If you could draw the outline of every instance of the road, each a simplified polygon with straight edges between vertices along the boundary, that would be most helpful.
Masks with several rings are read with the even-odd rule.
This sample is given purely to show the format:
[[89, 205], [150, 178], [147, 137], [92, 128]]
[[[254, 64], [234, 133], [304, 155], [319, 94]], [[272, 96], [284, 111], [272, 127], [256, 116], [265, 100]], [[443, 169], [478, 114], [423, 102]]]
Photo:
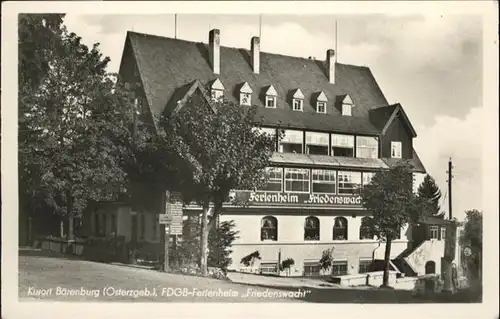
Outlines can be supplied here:
[[[244, 285], [208, 278], [170, 274], [144, 269], [98, 263], [66, 258], [59, 255], [33, 250], [20, 251], [19, 262], [19, 300], [90, 301], [116, 301], [179, 302], [185, 301], [193, 302], [300, 302], [300, 297], [297, 293], [298, 289], [292, 291]], [[289, 294], [295, 291], [295, 296]]]
[[298, 288], [242, 284], [201, 277], [167, 274], [150, 270], [71, 259], [56, 253], [51, 253], [30, 249], [21, 249], [19, 257], [19, 300], [88, 301], [103, 301], [190, 302], [304, 302], [331, 303], [422, 303], [449, 302], [460, 303], [481, 302], [482, 296], [480, 291], [466, 291], [452, 295], [433, 294], [417, 298], [409, 291], [384, 289], [322, 288]]

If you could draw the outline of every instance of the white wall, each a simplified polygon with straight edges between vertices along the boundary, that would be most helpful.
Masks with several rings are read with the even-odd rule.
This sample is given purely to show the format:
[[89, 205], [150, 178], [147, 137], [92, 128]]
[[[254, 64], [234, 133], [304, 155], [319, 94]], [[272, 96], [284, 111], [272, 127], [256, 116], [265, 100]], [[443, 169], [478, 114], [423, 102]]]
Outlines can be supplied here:
[[[278, 241], [260, 241], [260, 234], [261, 218], [267, 215], [262, 214], [248, 215], [233, 213], [220, 216], [220, 222], [234, 220], [239, 237], [233, 244], [231, 248], [233, 251], [232, 256], [233, 262], [229, 269], [238, 270], [243, 267], [240, 259], [258, 250], [262, 259], [253, 266], [257, 268], [261, 262], [277, 262], [280, 250], [282, 259], [293, 258], [295, 263], [291, 270], [293, 275], [298, 276], [302, 275], [304, 261], [319, 261], [324, 250], [334, 248], [332, 256], [334, 260], [348, 261], [348, 274], [358, 274], [359, 259], [371, 259], [375, 253], [376, 258], [382, 257], [385, 250], [385, 244], [380, 244], [375, 240], [359, 240], [359, 230], [362, 216], [344, 216], [348, 222], [348, 240], [332, 240], [332, 235], [335, 216], [316, 216], [320, 221], [320, 241], [305, 241], [303, 232], [305, 218], [309, 215], [273, 215], [278, 221]], [[393, 241], [390, 258], [394, 258], [407, 248], [408, 241], [403, 232], [400, 240]]]

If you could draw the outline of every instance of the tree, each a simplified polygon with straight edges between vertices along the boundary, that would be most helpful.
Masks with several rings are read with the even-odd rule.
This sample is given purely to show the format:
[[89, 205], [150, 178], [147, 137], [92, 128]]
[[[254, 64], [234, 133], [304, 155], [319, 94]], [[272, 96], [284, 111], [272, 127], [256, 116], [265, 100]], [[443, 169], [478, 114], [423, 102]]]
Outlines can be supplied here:
[[[203, 275], [207, 275], [208, 231], [213, 225], [222, 208], [222, 204], [228, 200], [229, 192], [235, 189], [254, 189], [265, 182], [264, 171], [270, 164], [270, 159], [275, 147], [275, 138], [253, 129], [260, 126], [260, 122], [256, 120], [256, 106], [247, 107], [224, 101], [211, 101], [205, 92], [199, 92], [191, 96], [183, 106], [178, 111], [167, 114], [162, 121], [166, 138], [180, 137], [183, 141], [176, 144], [183, 150], [177, 150], [176, 154], [190, 154], [190, 170], [181, 170], [184, 174], [181, 180], [188, 181], [182, 189], [183, 197], [192, 199], [202, 206], [201, 257], [201, 268]], [[208, 213], [211, 202], [215, 205], [209, 226]]]
[[238, 237], [239, 231], [234, 231], [235, 223], [232, 219], [231, 221], [223, 221], [218, 227], [212, 227], [209, 234], [208, 243], [209, 249], [208, 262], [208, 266], [219, 268], [226, 272], [228, 266], [231, 264], [232, 260], [230, 256], [232, 252], [231, 248], [232, 244]]
[[440, 212], [440, 208], [439, 201], [441, 198], [441, 192], [434, 179], [428, 173], [424, 179], [422, 183], [419, 185], [417, 195], [423, 200], [427, 200], [429, 204], [428, 205], [428, 211], [426, 211], [426, 216], [432, 216], [440, 218], [444, 218], [445, 215], [444, 212]]
[[[27, 66], [26, 76], [30, 81], [21, 76], [20, 80], [26, 84], [20, 94], [19, 133], [20, 183], [21, 194], [29, 196], [33, 200], [49, 207], [57, 214], [65, 218], [68, 223], [68, 238], [73, 238], [73, 219], [80, 216], [89, 203], [108, 200], [116, 200], [127, 184], [127, 175], [123, 168], [125, 163], [133, 156], [131, 152], [133, 107], [129, 91], [116, 82], [116, 77], [105, 70], [110, 58], [103, 57], [99, 50], [99, 44], [94, 44], [91, 49], [81, 43], [81, 38], [73, 33], [69, 33], [63, 25], [60, 32], [60, 39], [54, 47], [50, 47], [39, 73], [35, 66]], [[38, 76], [38, 87], [32, 85]]]
[[290, 275], [290, 271], [291, 267], [292, 266], [295, 264], [294, 260], [292, 258], [288, 258], [284, 260], [281, 263], [280, 267], [280, 271], [282, 271], [286, 270], [288, 274], [289, 275]]
[[470, 247], [472, 251], [472, 255], [469, 257], [470, 263], [475, 269], [472, 271], [472, 275], [479, 277], [479, 271], [482, 265], [482, 253], [483, 231], [483, 219], [482, 212], [475, 209], [466, 211], [466, 217], [464, 223], [463, 230], [461, 233], [459, 240], [462, 247]]
[[332, 254], [333, 254], [334, 249], [333, 247], [329, 249], [325, 249], [322, 253], [322, 256], [319, 262], [322, 270], [326, 271], [330, 269], [333, 263], [333, 258]]
[[[26, 146], [26, 140], [30, 134], [26, 127], [24, 120], [24, 115], [26, 108], [26, 99], [34, 94], [41, 82], [45, 77], [49, 68], [49, 63], [54, 52], [60, 44], [62, 29], [62, 20], [65, 15], [59, 14], [20, 14], [18, 17], [18, 33], [19, 37], [18, 44], [19, 64], [18, 62], [19, 106], [19, 149], [22, 150]], [[36, 191], [40, 174], [37, 165], [31, 161], [29, 157], [23, 156], [21, 151], [19, 157], [19, 201], [20, 205], [19, 210], [19, 226], [20, 244], [26, 244], [27, 222], [31, 212], [40, 207], [40, 199]]]
[[373, 214], [374, 234], [386, 243], [385, 248], [385, 265], [383, 279], [383, 286], [388, 286], [390, 259], [390, 253], [392, 240], [396, 237], [401, 228], [407, 224], [418, 219], [422, 213], [424, 206], [418, 197], [413, 194], [412, 187], [413, 178], [410, 165], [407, 162], [403, 161], [398, 165], [386, 170], [381, 170], [376, 173], [369, 184], [364, 187], [361, 194], [362, 194], [363, 207]]

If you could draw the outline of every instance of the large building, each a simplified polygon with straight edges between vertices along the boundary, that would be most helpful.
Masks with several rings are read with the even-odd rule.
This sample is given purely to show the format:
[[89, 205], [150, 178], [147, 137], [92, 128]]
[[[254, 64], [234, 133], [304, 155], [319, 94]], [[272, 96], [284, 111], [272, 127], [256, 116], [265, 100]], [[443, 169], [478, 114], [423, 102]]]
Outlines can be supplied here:
[[[371, 218], [361, 205], [359, 190], [369, 182], [376, 170], [390, 167], [402, 159], [411, 160], [415, 174], [424, 174], [425, 170], [412, 144], [416, 133], [401, 104], [389, 104], [368, 67], [337, 63], [334, 50], [326, 50], [326, 59], [302, 58], [261, 52], [259, 37], [249, 39], [249, 50], [220, 46], [220, 30], [210, 30], [208, 44], [130, 32], [127, 35], [119, 74], [125, 81], [142, 83], [136, 95], [142, 118], [155, 126], [162, 113], [170, 111], [196, 91], [205, 88], [211, 91], [212, 98], [223, 97], [235, 103], [258, 106], [258, 117], [263, 119], [266, 132], [275, 133], [278, 126], [285, 131], [284, 138], [276, 145], [268, 185], [260, 190], [249, 192], [237, 191], [232, 196], [249, 201], [250, 205], [245, 207], [226, 205], [219, 221], [234, 220], [240, 236], [232, 248], [233, 270], [266, 273], [277, 273], [279, 259], [293, 258], [295, 262], [289, 274], [296, 276], [315, 276], [321, 273], [319, 262], [325, 250], [333, 248], [333, 265], [331, 271], [334, 276], [367, 272], [373, 260], [383, 259], [384, 245], [374, 237], [371, 226]], [[412, 275], [439, 272], [444, 249], [446, 221], [429, 219], [417, 227], [401, 229], [400, 236], [392, 244], [391, 256], [393, 269]], [[156, 212], [136, 212], [125, 206], [111, 211], [118, 216], [109, 227], [128, 238], [154, 242], [160, 239]], [[241, 264], [241, 259], [258, 251], [261, 258], [249, 265]], [[199, 215], [200, 207], [194, 206], [183, 207], [185, 216]], [[93, 218], [98, 219], [103, 213], [95, 212]]]

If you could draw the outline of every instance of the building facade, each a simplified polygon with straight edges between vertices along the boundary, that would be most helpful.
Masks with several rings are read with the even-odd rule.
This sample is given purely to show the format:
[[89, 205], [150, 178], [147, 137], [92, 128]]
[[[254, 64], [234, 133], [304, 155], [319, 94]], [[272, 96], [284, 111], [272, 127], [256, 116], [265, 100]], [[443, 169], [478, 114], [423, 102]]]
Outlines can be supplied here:
[[[249, 50], [220, 46], [220, 30], [210, 30], [208, 44], [187, 41], [131, 32], [127, 33], [120, 69], [120, 78], [129, 83], [141, 83], [136, 93], [139, 116], [156, 127], [160, 116], [177, 108], [191, 95], [203, 89], [208, 89], [213, 99], [224, 98], [241, 105], [257, 105], [257, 118], [263, 120], [263, 132], [276, 135], [278, 127], [284, 130], [284, 138], [280, 141], [276, 140], [276, 151], [272, 157], [273, 166], [268, 168], [269, 182], [263, 189], [252, 191], [235, 191], [231, 196], [235, 202], [243, 201], [248, 204], [243, 207], [230, 202], [224, 206], [219, 222], [234, 220], [240, 236], [232, 247], [232, 270], [262, 273], [278, 273], [279, 261], [291, 257], [295, 262], [289, 273], [295, 276], [313, 276], [325, 274], [318, 264], [325, 250], [331, 250], [334, 264], [327, 274], [342, 275], [368, 272], [374, 261], [382, 259], [385, 247], [373, 234], [370, 215], [361, 206], [360, 189], [369, 182], [376, 170], [389, 168], [403, 159], [412, 162], [415, 176], [425, 174], [425, 170], [412, 144], [416, 133], [402, 106], [388, 103], [369, 68], [337, 63], [334, 50], [327, 50], [325, 60], [309, 59], [260, 52], [260, 38], [252, 37]], [[443, 246], [440, 233], [445, 226], [439, 224], [436, 238], [434, 225], [422, 223], [416, 239], [411, 228], [401, 229], [399, 237], [393, 242], [391, 252], [392, 266], [396, 271], [418, 274], [432, 271], [438, 273]], [[121, 207], [118, 224], [122, 234], [127, 237], [157, 242], [159, 238], [158, 212], [147, 212]], [[185, 218], [199, 215], [200, 207], [192, 205], [184, 207]], [[245, 264], [241, 260], [257, 252], [261, 258]], [[425, 249], [425, 258], [416, 258], [414, 251]], [[95, 211], [92, 218], [104, 214], [106, 219], [109, 214]], [[432, 261], [436, 265], [433, 269], [425, 264]]]

